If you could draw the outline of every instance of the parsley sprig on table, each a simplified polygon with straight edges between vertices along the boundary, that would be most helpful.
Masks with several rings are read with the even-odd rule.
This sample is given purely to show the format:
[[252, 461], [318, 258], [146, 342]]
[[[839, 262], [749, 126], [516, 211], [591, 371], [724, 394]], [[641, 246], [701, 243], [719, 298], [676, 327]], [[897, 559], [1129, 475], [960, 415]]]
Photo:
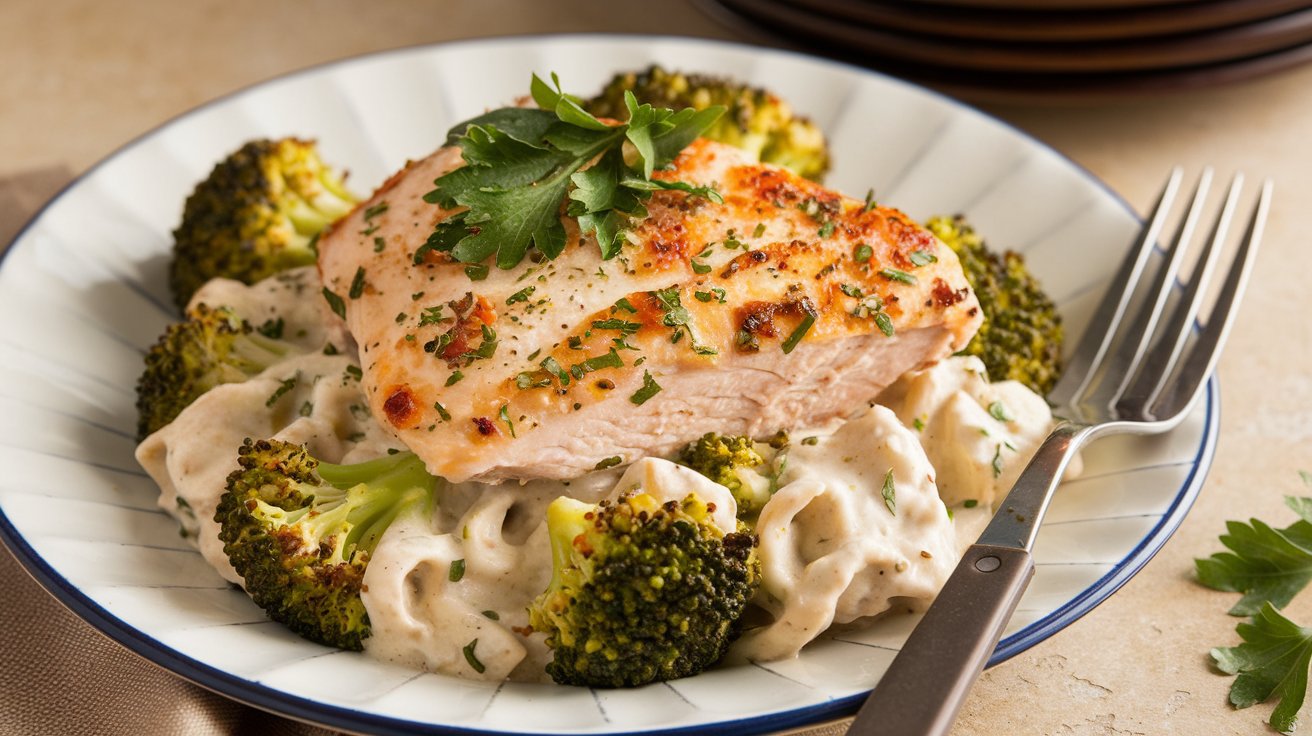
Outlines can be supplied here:
[[1227, 534], [1221, 536], [1219, 541], [1231, 551], [1214, 554], [1209, 558], [1195, 560], [1199, 580], [1205, 585], [1218, 590], [1242, 593], [1243, 597], [1230, 610], [1231, 615], [1252, 615], [1258, 613], [1267, 600], [1278, 609], [1283, 607], [1312, 580], [1312, 499], [1286, 497], [1286, 503], [1301, 516], [1301, 520], [1283, 529], [1276, 529], [1257, 519], [1251, 519], [1248, 524], [1236, 521], [1227, 522]]
[[539, 108], [501, 108], [458, 124], [448, 134], [447, 144], [459, 146], [466, 165], [439, 178], [424, 200], [449, 208], [463, 207], [468, 209], [441, 222], [414, 258], [420, 264], [429, 250], [448, 252], [459, 262], [478, 263], [493, 255], [497, 266], [506, 270], [519, 264], [532, 246], [548, 259], [555, 259], [565, 248], [566, 234], [559, 217], [562, 204], [567, 202], [567, 214], [577, 219], [582, 233], [595, 233], [604, 260], [619, 254], [625, 221], [646, 216], [645, 201], [657, 190], [677, 190], [719, 201], [719, 195], [711, 188], [651, 179], [657, 169], [668, 166], [678, 154], [721, 116], [725, 108], [671, 110], [638, 103], [630, 92], [624, 96], [630, 119], [621, 125], [602, 122], [582, 108], [578, 99], [562, 92], [555, 73], [550, 85], [534, 74], [530, 91]]
[[[1228, 613], [1235, 615], [1250, 615], [1250, 620], [1235, 627], [1243, 642], [1239, 646], [1214, 648], [1210, 653], [1219, 670], [1237, 676], [1230, 689], [1229, 700], [1236, 708], [1246, 708], [1275, 696], [1279, 699], [1268, 723], [1280, 732], [1289, 734], [1297, 725], [1297, 715], [1305, 699], [1312, 657], [1312, 628], [1301, 627], [1278, 612], [1312, 581], [1312, 498], [1287, 496], [1286, 504], [1302, 518], [1293, 524], [1280, 530], [1254, 518], [1248, 523], [1227, 521], [1227, 533], [1219, 539], [1230, 551], [1195, 560], [1200, 582], [1215, 589], [1244, 594]], [[1304, 480], [1312, 485], [1312, 478], [1304, 474]]]
[[1230, 702], [1237, 708], [1246, 708], [1276, 695], [1280, 698], [1270, 718], [1270, 725], [1283, 733], [1290, 733], [1297, 726], [1297, 715], [1305, 699], [1312, 653], [1312, 629], [1299, 626], [1280, 614], [1270, 602], [1266, 602], [1248, 623], [1239, 624], [1236, 630], [1245, 642], [1239, 646], [1213, 649], [1211, 655], [1219, 668], [1228, 674], [1238, 675], [1230, 691]]

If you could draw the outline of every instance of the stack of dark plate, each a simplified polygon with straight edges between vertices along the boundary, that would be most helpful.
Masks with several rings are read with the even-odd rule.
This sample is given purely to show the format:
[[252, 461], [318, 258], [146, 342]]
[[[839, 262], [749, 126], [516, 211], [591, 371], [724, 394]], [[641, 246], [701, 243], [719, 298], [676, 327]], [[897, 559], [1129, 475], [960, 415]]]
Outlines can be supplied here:
[[969, 97], [999, 100], [1074, 100], [1210, 86], [1258, 76], [1312, 60], [1312, 0], [713, 0], [737, 19], [780, 40], [800, 44], [820, 53], [873, 67]]

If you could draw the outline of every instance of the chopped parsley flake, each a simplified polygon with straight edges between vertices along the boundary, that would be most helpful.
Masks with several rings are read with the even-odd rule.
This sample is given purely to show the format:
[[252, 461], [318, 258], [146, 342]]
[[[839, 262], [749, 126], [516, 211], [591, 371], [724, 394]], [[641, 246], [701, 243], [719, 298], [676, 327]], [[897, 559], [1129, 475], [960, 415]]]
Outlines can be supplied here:
[[342, 298], [325, 286], [322, 292], [325, 299], [328, 303], [332, 311], [340, 318], [345, 319], [346, 315], [345, 301]]
[[453, 583], [458, 582], [462, 579], [465, 573], [466, 566], [464, 558], [451, 561], [448, 576], [449, 581]]
[[612, 319], [592, 321], [591, 328], [602, 330], [617, 330], [626, 335], [633, 334], [639, 331], [642, 326], [640, 323], [628, 322], [624, 320], [612, 318]]
[[599, 461], [593, 468], [597, 470], [602, 470], [620, 465], [623, 461], [622, 457], [618, 456], [612, 456]]
[[791, 353], [792, 351], [812, 327], [816, 320], [816, 312], [805, 299], [802, 306], [806, 311], [805, 315], [798, 325], [782, 344], [782, 351], [786, 354]]
[[885, 336], [890, 337], [894, 335], [894, 327], [890, 317], [884, 312], [881, 311], [874, 314], [874, 320], [877, 326]]
[[917, 283], [916, 278], [910, 274], [896, 269], [888, 268], [884, 268], [879, 271], [880, 275], [887, 279], [900, 282], [907, 284], [913, 284]]
[[386, 212], [390, 205], [385, 200], [366, 208], [363, 213], [363, 217], [366, 222], [371, 220], [375, 217]]
[[889, 469], [884, 478], [882, 489], [882, 496], [888, 509], [892, 515], [896, 515], [896, 492], [893, 474], [893, 470]]
[[298, 373], [281, 382], [279, 386], [269, 397], [266, 401], [265, 406], [269, 408], [273, 407], [280, 399], [294, 388], [299, 379], [299, 371]]
[[1009, 412], [1005, 406], [999, 401], [994, 401], [988, 407], [989, 414], [995, 419], [1002, 422], [1012, 422], [1015, 418]]
[[656, 382], [649, 371], [644, 370], [643, 385], [630, 397], [630, 401], [636, 405], [641, 405], [661, 391], [662, 387]]
[[452, 417], [448, 410], [439, 402], [434, 402], [434, 408], [438, 413], [442, 420], [449, 422]]
[[964, 508], [974, 508], [978, 505], [978, 501], [975, 499], [967, 499], [962, 504]]
[[424, 326], [432, 324], [439, 324], [450, 320], [452, 318], [444, 317], [442, 313], [444, 307], [440, 305], [438, 306], [424, 308], [419, 321], [419, 326]]
[[283, 318], [279, 317], [280, 318], [267, 320], [255, 330], [263, 335], [272, 339], [279, 339], [283, 336], [285, 325]]
[[467, 662], [477, 673], [481, 674], [485, 672], [486, 667], [476, 658], [475, 651], [478, 641], [477, 637], [466, 645], [462, 650], [465, 658]]
[[874, 209], [877, 205], [875, 198], [875, 190], [872, 188], [867, 192], [862, 210], [863, 213], [869, 212]]
[[753, 234], [753, 238], [759, 238], [765, 233], [766, 229], [766, 225], [763, 223], [758, 223], [755, 228]]
[[932, 252], [924, 250], [919, 250], [911, 253], [909, 259], [916, 267], [922, 267], [934, 262], [937, 262], [937, 258]]
[[529, 298], [535, 291], [535, 286], [529, 286], [509, 296], [506, 300], [506, 305], [511, 305], [520, 302], [527, 302]]
[[346, 295], [353, 299], [358, 299], [365, 291], [365, 266], [360, 266], [356, 270], [356, 277], [350, 279], [350, 290]]
[[507, 426], [512, 438], [518, 438], [513, 423], [508, 414], [508, 405], [503, 404], [498, 412], [498, 416]]
[[542, 388], [549, 387], [551, 383], [550, 377], [538, 371], [529, 372], [525, 371], [516, 375], [516, 387], [521, 390], [533, 388]]
[[563, 387], [568, 386], [570, 382], [570, 378], [569, 374], [554, 357], [548, 356], [539, 364], [543, 369], [557, 377]]
[[489, 273], [489, 267], [484, 264], [467, 265], [464, 270], [468, 278], [472, 281], [480, 281], [486, 279]]
[[570, 372], [576, 380], [580, 379], [588, 373], [607, 368], [619, 368], [624, 366], [621, 356], [612, 348], [608, 353], [598, 356], [591, 357], [571, 367]]

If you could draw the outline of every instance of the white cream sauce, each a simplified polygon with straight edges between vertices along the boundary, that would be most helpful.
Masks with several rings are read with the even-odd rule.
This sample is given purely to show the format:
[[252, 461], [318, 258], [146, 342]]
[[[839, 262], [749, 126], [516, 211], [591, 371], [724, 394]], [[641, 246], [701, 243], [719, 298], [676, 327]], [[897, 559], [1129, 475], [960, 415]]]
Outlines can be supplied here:
[[1006, 494], [1052, 426], [1052, 413], [1044, 399], [1017, 381], [988, 382], [983, 364], [977, 357], [951, 357], [923, 370], [908, 372], [879, 396], [877, 402], [892, 409], [903, 424], [917, 433], [937, 477], [938, 491], [944, 502], [953, 507], [971, 501], [989, 507]]
[[[952, 358], [905, 376], [878, 399], [884, 404], [823, 432], [792, 431], [792, 443], [766, 466], [743, 475], [759, 496], [769, 497], [757, 520], [763, 580], [756, 602], [767, 623], [749, 631], [734, 645], [734, 655], [760, 661], [791, 657], [829, 626], [878, 615], [894, 607], [920, 608], [933, 598], [992, 502], [1009, 486], [1052, 423], [1044, 400], [1016, 383], [987, 384], [981, 363], [974, 358]], [[444, 484], [432, 517], [399, 519], [379, 542], [365, 574], [363, 596], [373, 630], [365, 650], [379, 659], [471, 679], [542, 681], [550, 652], [541, 633], [527, 633], [527, 607], [551, 580], [551, 554], [544, 521], [546, 505], [563, 494], [592, 503], [639, 487], [662, 500], [680, 500], [692, 491], [715, 505], [714, 522], [727, 532], [735, 527], [736, 504], [728, 489], [670, 461], [651, 458], [570, 481]], [[207, 560], [228, 580], [240, 582], [223, 554], [213, 513], [243, 439], [272, 437], [309, 446], [310, 453], [328, 462], [357, 462], [384, 455], [397, 441], [370, 417], [347, 355], [323, 355], [321, 346], [351, 347], [340, 323], [321, 306], [312, 270], [281, 275], [251, 287], [218, 280], [201, 289], [194, 302], [229, 306], [253, 324], [283, 318], [284, 338], [310, 351], [277, 364], [250, 381], [214, 388], [137, 448], [137, 459], [161, 487], [160, 505], [176, 517]], [[281, 384], [294, 376], [294, 387], [268, 406]], [[463, 560], [464, 574], [452, 582], [452, 563]], [[956, 528], [944, 505], [956, 507]], [[883, 491], [891, 472], [891, 502]], [[465, 649], [484, 669], [478, 673]]]

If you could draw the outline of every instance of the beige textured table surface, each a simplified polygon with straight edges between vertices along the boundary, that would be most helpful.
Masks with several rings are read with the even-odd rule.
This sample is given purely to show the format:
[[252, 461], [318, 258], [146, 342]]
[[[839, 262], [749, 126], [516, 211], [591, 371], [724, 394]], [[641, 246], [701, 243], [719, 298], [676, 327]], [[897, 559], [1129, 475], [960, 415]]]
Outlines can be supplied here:
[[[1283, 493], [1303, 493], [1296, 470], [1312, 467], [1312, 325], [1308, 281], [1312, 266], [1307, 215], [1312, 199], [1312, 66], [1244, 85], [1076, 108], [1006, 107], [987, 108], [1070, 155], [1135, 204], [1150, 201], [1170, 165], [1215, 165], [1223, 176], [1237, 168], [1277, 180], [1277, 194], [1262, 260], [1221, 368], [1223, 411], [1218, 455], [1199, 501], [1178, 533], [1140, 575], [1095, 611], [1049, 640], [985, 674], [966, 706], [954, 734], [1247, 734], [1268, 732], [1263, 723], [1270, 706], [1235, 713], [1225, 703], [1230, 680], [1208, 668], [1208, 648], [1235, 643], [1234, 620], [1224, 614], [1234, 596], [1206, 591], [1192, 581], [1192, 558], [1213, 552], [1224, 520], [1254, 515], [1284, 524]], [[392, 47], [475, 36], [538, 32], [591, 31], [643, 32], [733, 38], [735, 34], [685, 2], [556, 2], [373, 0], [324, 0], [297, 4], [249, 0], [123, 0], [4, 0], [0, 8], [0, 178], [54, 165], [81, 171], [135, 135], [216, 95], [309, 64]], [[144, 733], [140, 728], [118, 730], [88, 713], [71, 720], [93, 733]], [[0, 650], [0, 669], [41, 672], [42, 662], [20, 661]], [[1312, 623], [1312, 592], [1286, 610], [1293, 619]], [[4, 595], [39, 595], [32, 586], [6, 587]], [[177, 733], [177, 727], [159, 724], [159, 733]], [[0, 717], [0, 732], [15, 726]]]

